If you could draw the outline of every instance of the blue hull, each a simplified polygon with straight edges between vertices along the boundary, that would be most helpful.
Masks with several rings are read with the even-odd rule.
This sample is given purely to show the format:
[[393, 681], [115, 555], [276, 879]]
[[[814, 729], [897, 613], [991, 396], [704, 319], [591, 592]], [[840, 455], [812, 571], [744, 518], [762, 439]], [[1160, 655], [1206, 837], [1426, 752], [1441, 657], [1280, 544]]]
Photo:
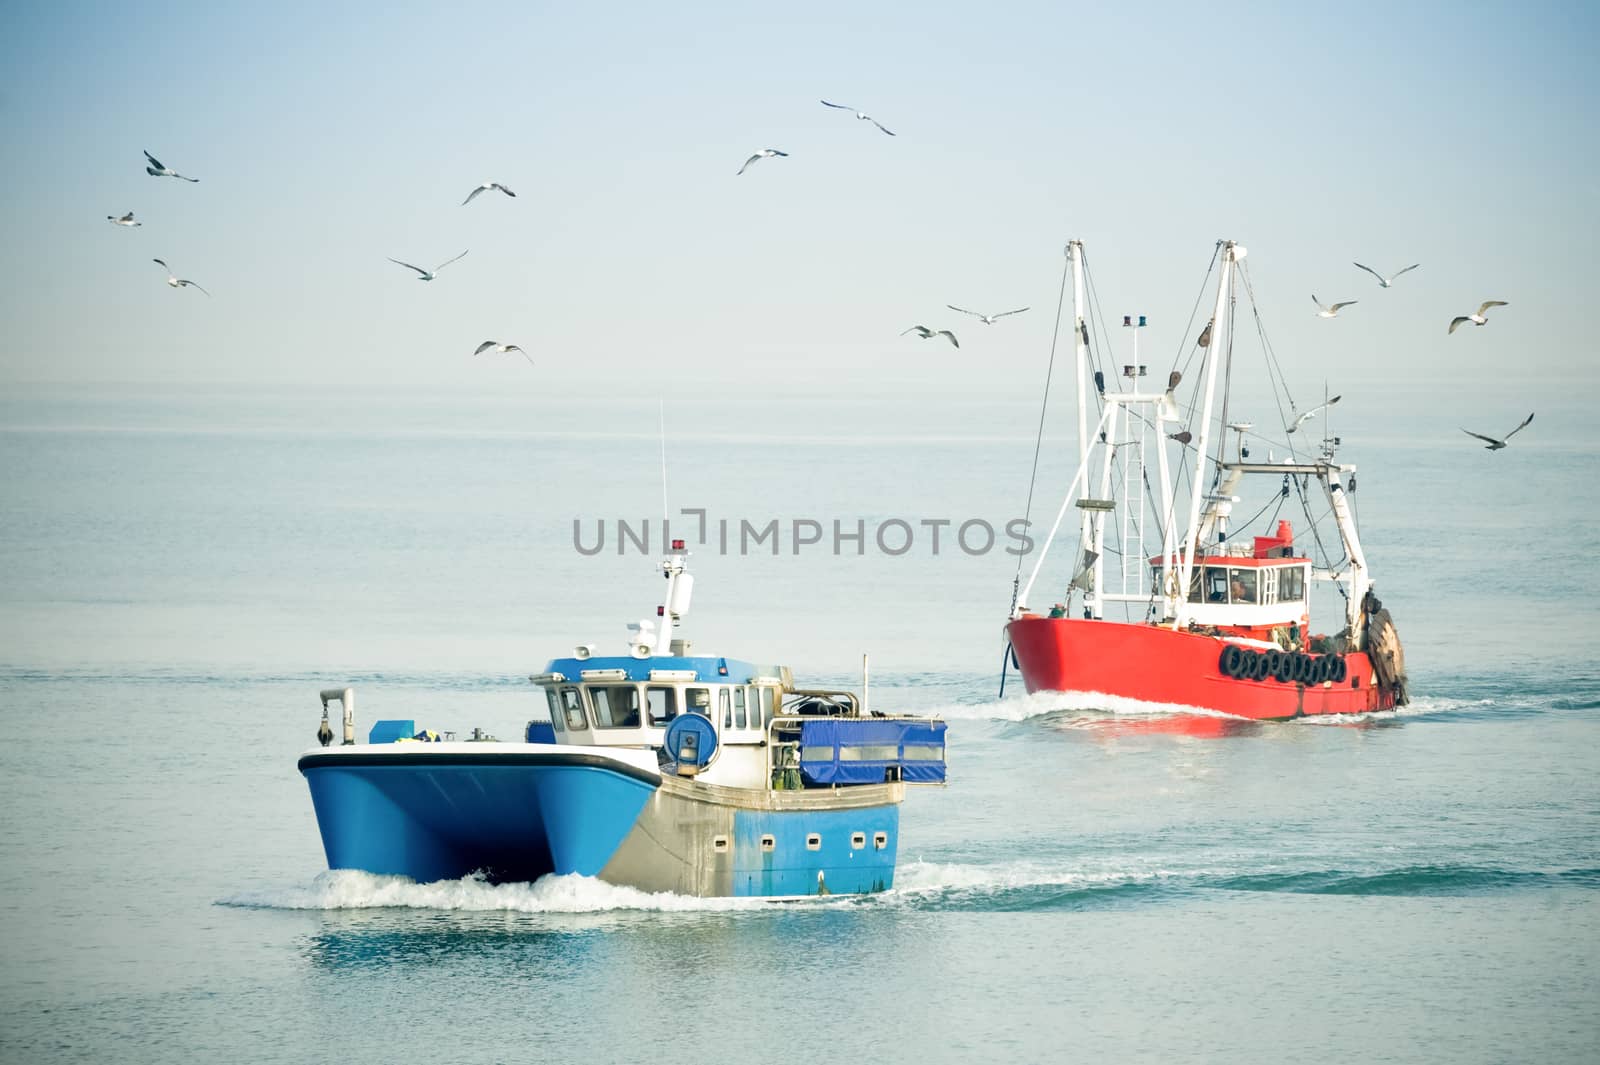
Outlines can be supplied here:
[[552, 745], [495, 744], [493, 749], [463, 750], [414, 745], [319, 750], [302, 757], [299, 767], [308, 781], [329, 867], [406, 876], [421, 883], [481, 873], [497, 881], [527, 881], [549, 873], [575, 873], [645, 890], [704, 896], [788, 897], [882, 891], [892, 888], [902, 785], [781, 792], [710, 786], [667, 776], [611, 758]]

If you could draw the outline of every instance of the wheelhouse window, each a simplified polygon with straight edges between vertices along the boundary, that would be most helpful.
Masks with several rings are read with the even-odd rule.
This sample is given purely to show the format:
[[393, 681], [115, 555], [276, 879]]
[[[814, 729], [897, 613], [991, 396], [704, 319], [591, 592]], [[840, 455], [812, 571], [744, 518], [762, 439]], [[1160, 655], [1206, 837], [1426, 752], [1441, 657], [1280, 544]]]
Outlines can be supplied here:
[[1207, 567], [1202, 571], [1196, 570], [1192, 580], [1189, 598], [1191, 602], [1201, 602], [1224, 603], [1228, 601], [1228, 583], [1227, 570], [1222, 567]]
[[546, 687], [545, 692], [547, 699], [552, 727], [557, 731], [565, 731], [563, 716], [556, 692], [552, 689]]
[[586, 729], [587, 725], [579, 689], [574, 686], [560, 688], [561, 705], [567, 728], [571, 730], [579, 730]]
[[734, 726], [743, 730], [748, 725], [746, 692], [746, 688], [740, 687], [734, 689], [733, 695], [734, 717]]
[[686, 711], [693, 713], [697, 713], [710, 719], [711, 715], [711, 693], [709, 688], [697, 687], [690, 687], [685, 689]]
[[1304, 579], [1304, 566], [1294, 566], [1292, 567], [1283, 567], [1278, 570], [1278, 601], [1300, 601], [1305, 598]]
[[677, 690], [673, 687], [652, 685], [646, 689], [646, 700], [650, 725], [658, 727], [663, 726], [677, 716], [678, 712]]
[[777, 689], [767, 686], [763, 686], [758, 689], [759, 693], [761, 712], [761, 728], [767, 728], [775, 716], [778, 696]]
[[1230, 571], [1230, 602], [1235, 603], [1255, 604], [1259, 602], [1258, 585], [1258, 575], [1254, 569], [1235, 568]]
[[588, 690], [595, 723], [598, 728], [637, 728], [641, 722], [638, 687], [631, 685], [607, 685], [603, 686], [592, 686]]
[[733, 728], [733, 714], [731, 706], [729, 691], [726, 687], [722, 687], [718, 689], [719, 708], [723, 729]]

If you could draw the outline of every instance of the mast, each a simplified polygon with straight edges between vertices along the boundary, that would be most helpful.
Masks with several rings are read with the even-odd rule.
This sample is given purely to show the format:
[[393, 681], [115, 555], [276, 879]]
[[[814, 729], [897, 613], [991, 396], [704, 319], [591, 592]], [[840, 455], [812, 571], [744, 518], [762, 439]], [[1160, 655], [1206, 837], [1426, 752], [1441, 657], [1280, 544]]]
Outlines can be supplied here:
[[[1090, 439], [1088, 425], [1089, 384], [1087, 330], [1085, 325], [1086, 299], [1083, 263], [1083, 246], [1081, 240], [1071, 240], [1067, 246], [1073, 282], [1074, 317], [1073, 322], [1077, 392], [1079, 457], [1090, 455]], [[1085, 590], [1085, 607], [1093, 600], [1095, 616], [1099, 614], [1098, 600], [1101, 575], [1098, 565], [1099, 545], [1095, 543], [1097, 530], [1091, 510], [1084, 510], [1081, 517], [1079, 544], [1084, 552], [1095, 552], [1094, 569], [1090, 578], [1091, 586]], [[1068, 587], [1067, 600], [1069, 607], [1072, 589]], [[1084, 563], [1080, 560], [1073, 565], [1080, 567]]]
[[1224, 245], [1216, 302], [1212, 322], [1212, 341], [1208, 348], [1209, 355], [1200, 433], [1195, 454], [1195, 468], [1192, 486], [1181, 580], [1178, 590], [1180, 603], [1174, 612], [1173, 629], [1179, 629], [1185, 624], [1189, 611], [1187, 606], [1198, 547], [1200, 527], [1200, 509], [1202, 498], [1207, 494], [1203, 474], [1208, 451], [1218, 366], [1228, 345], [1224, 341], [1234, 265], [1245, 257], [1246, 249], [1229, 240]]
[[1172, 388], [1176, 385], [1175, 381], [1155, 407], [1155, 444], [1158, 458], [1159, 480], [1161, 489], [1159, 526], [1162, 534], [1161, 590], [1163, 598], [1162, 620], [1177, 610], [1176, 598], [1172, 593], [1175, 581], [1173, 570], [1176, 532], [1174, 526], [1175, 511], [1174, 494], [1168, 460], [1166, 426], [1169, 420], [1167, 416], [1172, 409]]
[[1117, 414], [1124, 404], [1110, 401], [1107, 406], [1107, 417], [1103, 431], [1107, 441], [1102, 446], [1103, 461], [1097, 499], [1102, 506], [1085, 510], [1085, 522], [1092, 531], [1089, 550], [1093, 552], [1092, 571], [1092, 589], [1086, 590], [1085, 604], [1094, 619], [1103, 619], [1104, 543], [1106, 510], [1103, 506], [1109, 504], [1110, 498], [1113, 459], [1116, 453], [1115, 439], [1119, 430]]
[[1089, 444], [1087, 405], [1087, 365], [1088, 349], [1084, 315], [1085, 305], [1083, 266], [1083, 249], [1081, 240], [1071, 240], [1067, 247], [1072, 272], [1074, 311], [1074, 338], [1078, 400], [1078, 439], [1080, 456], [1087, 452]]
[[1327, 471], [1322, 478], [1330, 505], [1350, 563], [1349, 592], [1346, 605], [1347, 621], [1352, 640], [1359, 646], [1364, 635], [1362, 631], [1362, 603], [1372, 583], [1343, 485], [1335, 472], [1342, 473], [1344, 468], [1334, 468]]

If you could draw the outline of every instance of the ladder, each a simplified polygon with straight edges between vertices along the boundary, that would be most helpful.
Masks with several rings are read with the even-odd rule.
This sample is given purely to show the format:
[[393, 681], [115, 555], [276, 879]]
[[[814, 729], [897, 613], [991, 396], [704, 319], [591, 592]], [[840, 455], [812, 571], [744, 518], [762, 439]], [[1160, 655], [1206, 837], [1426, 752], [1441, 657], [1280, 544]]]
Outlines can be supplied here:
[[1124, 465], [1123, 494], [1123, 521], [1121, 549], [1122, 594], [1135, 594], [1143, 589], [1145, 564], [1143, 525], [1144, 521], [1143, 481], [1146, 458], [1146, 429], [1140, 422], [1138, 439], [1129, 442], [1134, 447], [1128, 447]]

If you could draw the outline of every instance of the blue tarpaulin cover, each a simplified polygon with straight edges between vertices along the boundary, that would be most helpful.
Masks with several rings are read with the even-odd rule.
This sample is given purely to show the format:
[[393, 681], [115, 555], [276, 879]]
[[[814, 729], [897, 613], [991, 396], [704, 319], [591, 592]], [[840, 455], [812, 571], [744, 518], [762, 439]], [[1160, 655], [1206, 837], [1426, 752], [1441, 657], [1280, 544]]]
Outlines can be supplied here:
[[415, 731], [414, 720], [391, 719], [376, 721], [369, 732], [369, 744], [393, 743], [402, 738], [410, 739]]
[[900, 779], [912, 783], [945, 783], [945, 722], [925, 719], [819, 718], [801, 723], [800, 768], [805, 783], [810, 786], [868, 784], [884, 782], [890, 767], [898, 767]]

